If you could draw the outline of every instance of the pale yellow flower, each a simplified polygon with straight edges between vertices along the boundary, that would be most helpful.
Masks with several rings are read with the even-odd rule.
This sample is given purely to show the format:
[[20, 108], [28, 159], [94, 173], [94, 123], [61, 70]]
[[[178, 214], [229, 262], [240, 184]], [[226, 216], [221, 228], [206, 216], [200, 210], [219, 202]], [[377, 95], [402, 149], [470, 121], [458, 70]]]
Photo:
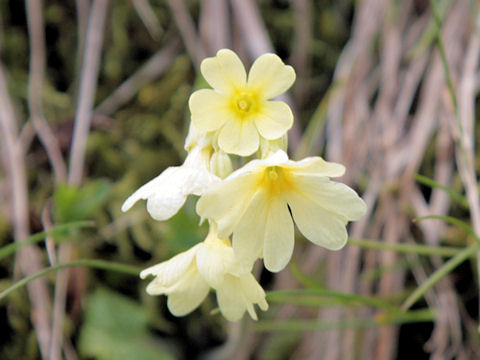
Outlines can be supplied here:
[[212, 226], [209, 234], [205, 241], [197, 245], [185, 252], [177, 255], [171, 259], [142, 271], [140, 275], [143, 279], [149, 275], [156, 276], [147, 287], [147, 292], [152, 295], [168, 295], [167, 305], [171, 313], [177, 316], [182, 316], [191, 312], [202, 303], [211, 288], [216, 290], [218, 305], [223, 316], [230, 321], [236, 321], [240, 319], [246, 310], [255, 321], [257, 317], [253, 304], [258, 304], [261, 310], [268, 310], [268, 305], [265, 299], [265, 293], [251, 273], [252, 263], [241, 263], [236, 260], [229, 239], [222, 240], [217, 237], [215, 226]]
[[191, 95], [189, 105], [193, 122], [198, 129], [207, 132], [218, 131], [218, 145], [224, 152], [245, 156], [252, 154], [258, 149], [260, 136], [268, 140], [278, 139], [286, 133], [293, 123], [293, 115], [288, 105], [281, 101], [269, 101], [286, 91], [293, 83], [295, 79], [295, 73], [292, 67], [285, 65], [279, 57], [273, 54], [265, 54], [259, 57], [253, 64], [248, 75], [248, 80], [244, 66], [236, 54], [232, 50], [222, 49], [213, 57], [205, 59], [201, 64], [201, 71], [205, 79], [214, 88], [198, 90]]
[[273, 155], [263, 160], [253, 160], [242, 168], [234, 172], [220, 183], [203, 194], [197, 204], [197, 211], [200, 216], [214, 220], [218, 225], [219, 237], [227, 237], [233, 233], [232, 245], [236, 256], [239, 260], [247, 262], [260, 257], [264, 258], [265, 267], [271, 271], [279, 271], [285, 267], [292, 255], [294, 244], [294, 232], [293, 219], [302, 234], [313, 243], [332, 250], [340, 249], [346, 244], [347, 238], [346, 223], [358, 219], [366, 212], [366, 206], [362, 199], [349, 187], [341, 183], [333, 182], [328, 178], [342, 176], [345, 170], [342, 165], [325, 161], [319, 157], [310, 157], [297, 162], [289, 160], [285, 152], [279, 150]]
[[140, 199], [147, 200], [147, 210], [155, 220], [166, 220], [175, 215], [184, 204], [188, 195], [192, 194], [196, 195], [200, 195], [207, 189], [214, 184], [220, 181], [220, 178], [211, 173], [209, 167], [211, 150], [207, 147], [202, 147], [198, 145], [192, 148], [184, 162], [181, 166], [169, 167], [158, 176], [142, 186], [127, 199], [122, 206], [121, 211], [127, 211]]

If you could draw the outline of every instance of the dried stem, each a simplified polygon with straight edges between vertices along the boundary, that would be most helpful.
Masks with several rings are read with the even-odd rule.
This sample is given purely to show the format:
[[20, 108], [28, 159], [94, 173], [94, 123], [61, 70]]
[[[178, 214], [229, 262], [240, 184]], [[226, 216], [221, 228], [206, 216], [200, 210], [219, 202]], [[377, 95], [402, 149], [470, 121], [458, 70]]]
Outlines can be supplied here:
[[[11, 201], [15, 242], [19, 242], [25, 239], [29, 234], [29, 223], [28, 214], [29, 208], [27, 183], [25, 169], [25, 158], [22, 144], [19, 140], [16, 120], [14, 115], [13, 106], [8, 94], [6, 80], [2, 65], [0, 62], [0, 110], [0, 126], [1, 138], [8, 162], [5, 165], [6, 171], [11, 187]], [[50, 331], [50, 297], [44, 279], [38, 279], [28, 284], [28, 292], [31, 304], [31, 318], [37, 334], [42, 359], [48, 359], [49, 355]], [[30, 245], [23, 248], [17, 253], [22, 273], [26, 276], [33, 275], [42, 269], [40, 253], [35, 247]]]
[[43, 115], [42, 96], [43, 81], [45, 70], [45, 40], [42, 1], [38, 0], [28, 0], [26, 3], [27, 15], [30, 43], [30, 64], [28, 94], [28, 105], [32, 122], [41, 142], [45, 148], [54, 172], [56, 184], [65, 182], [67, 177], [66, 168], [57, 139], [47, 123]]
[[168, 4], [170, 8], [175, 21], [179, 29], [187, 50], [197, 69], [200, 67], [200, 63], [206, 56], [206, 52], [202, 44], [199, 39], [194, 23], [183, 0], [168, 0]]
[[95, 112], [103, 115], [109, 116], [134, 97], [135, 95], [142, 86], [157, 79], [162, 74], [163, 74], [172, 63], [180, 51], [181, 46], [178, 39], [173, 39], [166, 45], [149, 59], [142, 67], [126, 80], [109, 96], [95, 109]]
[[[70, 166], [68, 176], [68, 184], [78, 186], [82, 178], [84, 163], [86, 142], [90, 125], [92, 111], [99, 68], [101, 51], [103, 39], [104, 24], [105, 20], [108, 2], [107, 0], [94, 0], [91, 6], [87, 30], [85, 49], [81, 73], [76, 115], [74, 127], [72, 147], [70, 157]], [[68, 270], [64, 270], [57, 273], [56, 280], [54, 303], [51, 355], [50, 360], [55, 360], [60, 359], [61, 353], [62, 334], [65, 312], [66, 294], [68, 282]], [[59, 264], [67, 262], [71, 259], [72, 244], [64, 244], [60, 246], [59, 255]]]
[[86, 44], [81, 73], [80, 87], [76, 114], [75, 119], [72, 148], [70, 155], [70, 165], [68, 177], [68, 183], [72, 185], [79, 185], [82, 178], [86, 141], [90, 125], [92, 107], [94, 100], [100, 61], [101, 50], [103, 39], [104, 24], [107, 8], [108, 0], [94, 0], [91, 9], [87, 32]]

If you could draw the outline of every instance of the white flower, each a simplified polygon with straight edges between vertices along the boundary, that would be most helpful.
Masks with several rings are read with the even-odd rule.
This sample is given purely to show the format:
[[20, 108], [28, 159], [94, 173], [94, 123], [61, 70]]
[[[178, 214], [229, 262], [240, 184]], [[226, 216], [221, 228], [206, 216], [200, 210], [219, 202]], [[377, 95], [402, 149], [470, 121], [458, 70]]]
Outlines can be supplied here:
[[207, 147], [194, 146], [188, 154], [183, 165], [176, 167], [169, 167], [158, 176], [141, 187], [130, 196], [124, 203], [121, 208], [124, 212], [128, 210], [140, 199], [147, 200], [147, 210], [155, 220], [166, 220], [175, 215], [184, 204], [188, 195], [202, 195], [211, 185], [220, 181], [220, 179], [209, 171], [210, 154], [211, 150]]
[[146, 291], [152, 295], [168, 295], [167, 305], [171, 313], [177, 316], [186, 315], [198, 307], [208, 294], [210, 288], [215, 289], [220, 310], [224, 317], [231, 321], [238, 321], [247, 310], [253, 319], [257, 319], [254, 304], [258, 304], [263, 311], [268, 309], [264, 291], [250, 272], [253, 264], [241, 263], [236, 260], [229, 240], [220, 240], [216, 234], [216, 226], [212, 226], [209, 234], [205, 241], [167, 261], [144, 270], [140, 273], [141, 279], [151, 275], [156, 276], [147, 287]]
[[235, 255], [239, 260], [248, 262], [260, 257], [264, 258], [265, 267], [271, 271], [279, 271], [284, 268], [292, 256], [294, 244], [294, 220], [301, 233], [312, 242], [332, 250], [338, 250], [346, 244], [348, 235], [346, 229], [346, 222], [359, 219], [366, 211], [365, 203], [352, 189], [343, 184], [332, 181], [328, 178], [342, 176], [346, 168], [339, 164], [327, 162], [319, 157], [307, 158], [297, 162], [289, 160], [287, 154], [279, 149], [275, 154], [263, 160], [254, 160], [224, 179], [221, 183], [205, 192], [197, 203], [197, 213], [201, 216], [215, 221], [218, 225], [219, 236], [223, 238], [233, 233], [232, 243]]

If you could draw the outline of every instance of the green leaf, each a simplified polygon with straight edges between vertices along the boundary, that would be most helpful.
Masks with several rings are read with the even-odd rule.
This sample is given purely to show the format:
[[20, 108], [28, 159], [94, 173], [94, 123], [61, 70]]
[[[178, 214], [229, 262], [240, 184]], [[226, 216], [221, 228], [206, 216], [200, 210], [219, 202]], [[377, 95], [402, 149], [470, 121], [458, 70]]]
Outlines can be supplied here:
[[97, 180], [80, 188], [62, 184], [57, 187], [54, 195], [55, 221], [61, 223], [91, 218], [107, 200], [111, 187], [110, 183], [105, 180]]
[[191, 247], [204, 240], [207, 234], [208, 230], [207, 222], [205, 222], [199, 227], [199, 218], [195, 210], [196, 198], [189, 196], [183, 208], [167, 222], [167, 229], [164, 234], [163, 240], [168, 246], [169, 252], [173, 255], [186, 250]]
[[159, 339], [154, 337], [148, 330], [149, 318], [147, 310], [141, 305], [124, 296], [106, 289], [98, 289], [88, 297], [83, 326], [80, 331], [79, 344], [80, 354], [84, 357], [93, 357], [99, 360], [108, 360], [112, 359], [121, 360], [152, 360], [175, 359], [172, 349]]

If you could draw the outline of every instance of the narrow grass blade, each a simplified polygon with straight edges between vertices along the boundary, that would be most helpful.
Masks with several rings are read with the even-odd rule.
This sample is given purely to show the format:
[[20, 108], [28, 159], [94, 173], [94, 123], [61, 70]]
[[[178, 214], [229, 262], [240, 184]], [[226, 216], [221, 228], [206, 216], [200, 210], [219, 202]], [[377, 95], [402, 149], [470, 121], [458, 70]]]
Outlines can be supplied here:
[[426, 216], [415, 218], [415, 221], [421, 221], [429, 219], [432, 219], [441, 220], [445, 222], [458, 227], [465, 231], [468, 234], [474, 238], [478, 242], [480, 242], [474, 231], [471, 226], [464, 222], [456, 218], [450, 216], [434, 215], [429, 215], [431, 216]]
[[330, 322], [320, 322], [317, 320], [297, 320], [275, 321], [263, 320], [258, 322], [255, 327], [257, 331], [283, 331], [294, 332], [298, 331], [302, 332], [306, 331], [356, 329], [382, 326], [383, 325], [389, 325], [411, 323], [430, 322], [434, 321], [436, 317], [434, 312], [429, 309], [424, 309], [388, 316], [378, 315], [373, 318], [363, 319], [357, 319], [352, 321]]
[[93, 227], [95, 226], [95, 223], [91, 221], [77, 221], [56, 226], [48, 231], [42, 232], [37, 233], [30, 236], [22, 241], [9, 244], [0, 248], [0, 260], [8, 256], [13, 254], [20, 248], [27, 245], [37, 243], [43, 241], [45, 237], [49, 235], [53, 235], [69, 230], [82, 228]]
[[401, 308], [405, 311], [407, 310], [421, 298], [423, 297], [425, 293], [429, 290], [439, 281], [464, 261], [475, 254], [480, 248], [480, 243], [476, 242], [475, 243], [466, 248], [448, 261], [441, 267], [437, 270], [424, 282], [411, 294], [407, 298]]
[[324, 287], [314, 280], [302, 273], [298, 268], [295, 262], [293, 261], [292, 261], [289, 267], [291, 271], [293, 276], [304, 286], [308, 288], [320, 289], [324, 289]]
[[133, 266], [101, 260], [91, 259], [74, 260], [67, 263], [61, 264], [46, 268], [30, 276], [24, 278], [0, 292], [0, 299], [1, 299], [32, 281], [36, 279], [47, 275], [48, 274], [65, 268], [81, 266], [111, 271], [118, 272], [135, 276], [138, 276], [141, 270]]
[[415, 174], [414, 179], [418, 182], [430, 187], [440, 189], [446, 192], [451, 198], [453, 200], [459, 204], [466, 209], [469, 209], [469, 205], [467, 199], [462, 195], [450, 188], [446, 186], [442, 185], [434, 180], [419, 174]]
[[[393, 251], [401, 253], [413, 253], [418, 255], [433, 256], [451, 257], [456, 255], [464, 249], [456, 247], [438, 247], [422, 245], [410, 244], [389, 244], [378, 241], [359, 239], [349, 238], [348, 242], [349, 244], [369, 249], [389, 251]], [[419, 218], [420, 220], [423, 218]]]
[[399, 308], [384, 301], [377, 298], [358, 295], [341, 292], [324, 288], [317, 288], [311, 289], [299, 289], [275, 291], [271, 291], [267, 293], [267, 298], [269, 301], [273, 299], [275, 301], [280, 302], [282, 297], [286, 298], [291, 297], [313, 296], [334, 298], [338, 302], [348, 304], [360, 304], [374, 307], [393, 312], [397, 312], [401, 311]]

